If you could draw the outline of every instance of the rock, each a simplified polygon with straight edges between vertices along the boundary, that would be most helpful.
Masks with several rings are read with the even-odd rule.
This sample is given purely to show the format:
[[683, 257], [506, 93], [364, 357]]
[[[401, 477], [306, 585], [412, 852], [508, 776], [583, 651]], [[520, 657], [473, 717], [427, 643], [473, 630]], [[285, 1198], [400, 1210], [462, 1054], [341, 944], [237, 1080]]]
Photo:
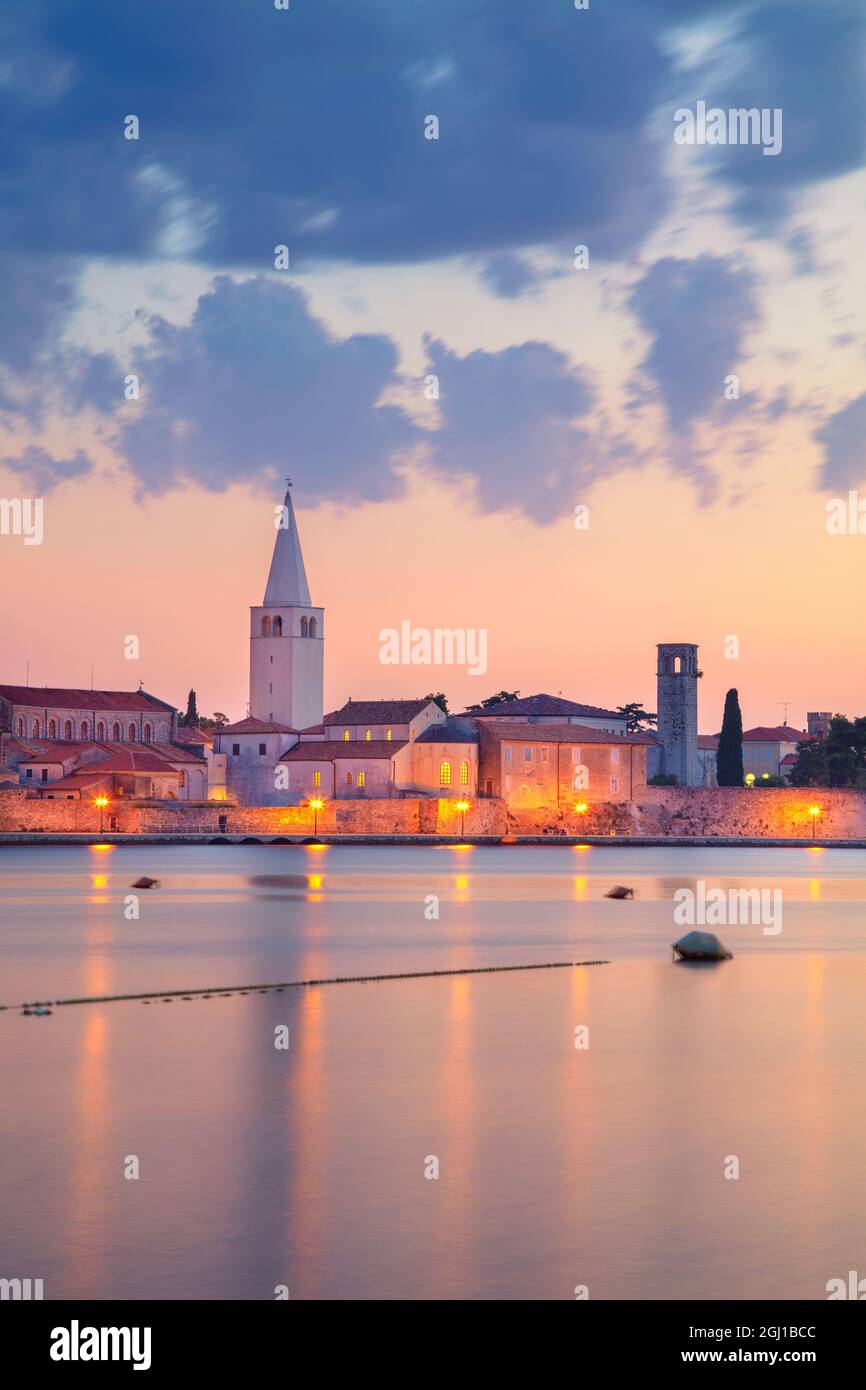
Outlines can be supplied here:
[[161, 886], [160, 881], [146, 876], [142, 876], [134, 882], [131, 886], [137, 889], [149, 889]]
[[603, 896], [614, 899], [634, 899], [634, 889], [620, 885], [616, 885]]
[[692, 930], [671, 946], [679, 960], [696, 961], [716, 961], [732, 959], [732, 955], [723, 945], [714, 933]]

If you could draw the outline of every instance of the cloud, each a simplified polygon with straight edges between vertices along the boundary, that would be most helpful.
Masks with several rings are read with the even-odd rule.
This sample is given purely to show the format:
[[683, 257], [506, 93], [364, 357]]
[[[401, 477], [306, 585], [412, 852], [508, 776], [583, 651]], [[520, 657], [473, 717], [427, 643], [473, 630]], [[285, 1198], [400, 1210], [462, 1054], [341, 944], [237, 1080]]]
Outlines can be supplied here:
[[422, 433], [399, 407], [379, 403], [384, 392], [401, 384], [395, 345], [385, 336], [367, 334], [335, 339], [310, 312], [303, 292], [263, 276], [239, 283], [220, 275], [199, 299], [190, 324], [176, 327], [157, 315], [144, 317], [149, 343], [132, 362], [140, 380], [141, 400], [126, 408], [114, 443], [145, 490], [159, 493], [190, 479], [217, 491], [234, 482], [293, 471], [307, 482], [304, 491], [318, 490], [349, 502], [393, 496], [399, 485], [392, 468], [400, 451], [411, 447]]
[[662, 399], [672, 429], [679, 433], [723, 403], [725, 377], [736, 372], [743, 356], [745, 336], [758, 320], [754, 278], [749, 270], [738, 267], [732, 259], [703, 255], [691, 260], [666, 258], [653, 263], [631, 290], [628, 302], [651, 341], [641, 365]]
[[[435, 338], [426, 339], [430, 367], [440, 381], [440, 427], [429, 439], [430, 464], [446, 476], [476, 479], [479, 502], [486, 511], [518, 509], [543, 524], [565, 516], [580, 499], [577, 491], [610, 465], [615, 446], [606, 443], [586, 419], [596, 400], [591, 385], [573, 366], [566, 355], [545, 342], [530, 341], [492, 353], [478, 350], [461, 357]], [[619, 465], [631, 460], [626, 453], [620, 453]]]
[[821, 487], [839, 489], [853, 487], [866, 479], [866, 391], [828, 418], [822, 427], [815, 432], [815, 438], [823, 447], [823, 461], [820, 473]]
[[509, 252], [500, 252], [489, 257], [480, 265], [480, 279], [497, 298], [514, 299], [536, 290], [548, 280], [560, 277], [565, 271], [539, 271], [525, 258]]
[[0, 467], [8, 468], [17, 473], [37, 496], [46, 494], [56, 486], [74, 477], [82, 476], [92, 470], [92, 464], [87, 454], [80, 450], [68, 459], [56, 459], [43, 448], [36, 446], [27, 446], [19, 455], [0, 458]]

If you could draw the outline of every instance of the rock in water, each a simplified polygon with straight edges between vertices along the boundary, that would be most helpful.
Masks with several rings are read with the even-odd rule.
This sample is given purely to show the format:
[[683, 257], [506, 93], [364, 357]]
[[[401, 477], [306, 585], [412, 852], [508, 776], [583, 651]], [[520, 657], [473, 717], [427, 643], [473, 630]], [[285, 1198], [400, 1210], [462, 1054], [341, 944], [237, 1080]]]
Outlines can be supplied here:
[[139, 889], [149, 889], [161, 886], [160, 881], [143, 875], [130, 886]]
[[732, 959], [732, 955], [723, 945], [715, 934], [707, 932], [691, 930], [671, 947], [680, 960], [713, 961]]
[[634, 899], [634, 889], [620, 885], [616, 885], [603, 896], [615, 899]]

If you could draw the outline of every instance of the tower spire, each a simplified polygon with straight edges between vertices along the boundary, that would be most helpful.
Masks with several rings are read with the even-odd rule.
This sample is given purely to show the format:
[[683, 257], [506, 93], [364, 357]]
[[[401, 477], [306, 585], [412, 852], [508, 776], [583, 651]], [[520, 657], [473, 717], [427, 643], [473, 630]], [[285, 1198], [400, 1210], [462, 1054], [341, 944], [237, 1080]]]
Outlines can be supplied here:
[[292, 479], [287, 477], [283, 505], [276, 517], [277, 534], [263, 602], [265, 606], [312, 605], [291, 495]]

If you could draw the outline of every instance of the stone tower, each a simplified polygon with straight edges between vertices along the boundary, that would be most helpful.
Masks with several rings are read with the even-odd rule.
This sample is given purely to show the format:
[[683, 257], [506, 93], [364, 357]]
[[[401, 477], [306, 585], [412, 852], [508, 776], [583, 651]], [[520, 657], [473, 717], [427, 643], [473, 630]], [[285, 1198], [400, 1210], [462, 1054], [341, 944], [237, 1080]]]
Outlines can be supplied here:
[[694, 786], [700, 783], [697, 753], [697, 684], [700, 674], [697, 661], [698, 644], [680, 643], [658, 643], [657, 690], [658, 736], [662, 746], [662, 769], [665, 774], [676, 776], [679, 785]]
[[262, 605], [251, 608], [250, 651], [250, 715], [254, 718], [299, 729], [322, 723], [323, 714], [323, 609], [312, 606], [291, 496], [289, 480], [281, 512], [276, 518], [277, 532], [269, 575]]

